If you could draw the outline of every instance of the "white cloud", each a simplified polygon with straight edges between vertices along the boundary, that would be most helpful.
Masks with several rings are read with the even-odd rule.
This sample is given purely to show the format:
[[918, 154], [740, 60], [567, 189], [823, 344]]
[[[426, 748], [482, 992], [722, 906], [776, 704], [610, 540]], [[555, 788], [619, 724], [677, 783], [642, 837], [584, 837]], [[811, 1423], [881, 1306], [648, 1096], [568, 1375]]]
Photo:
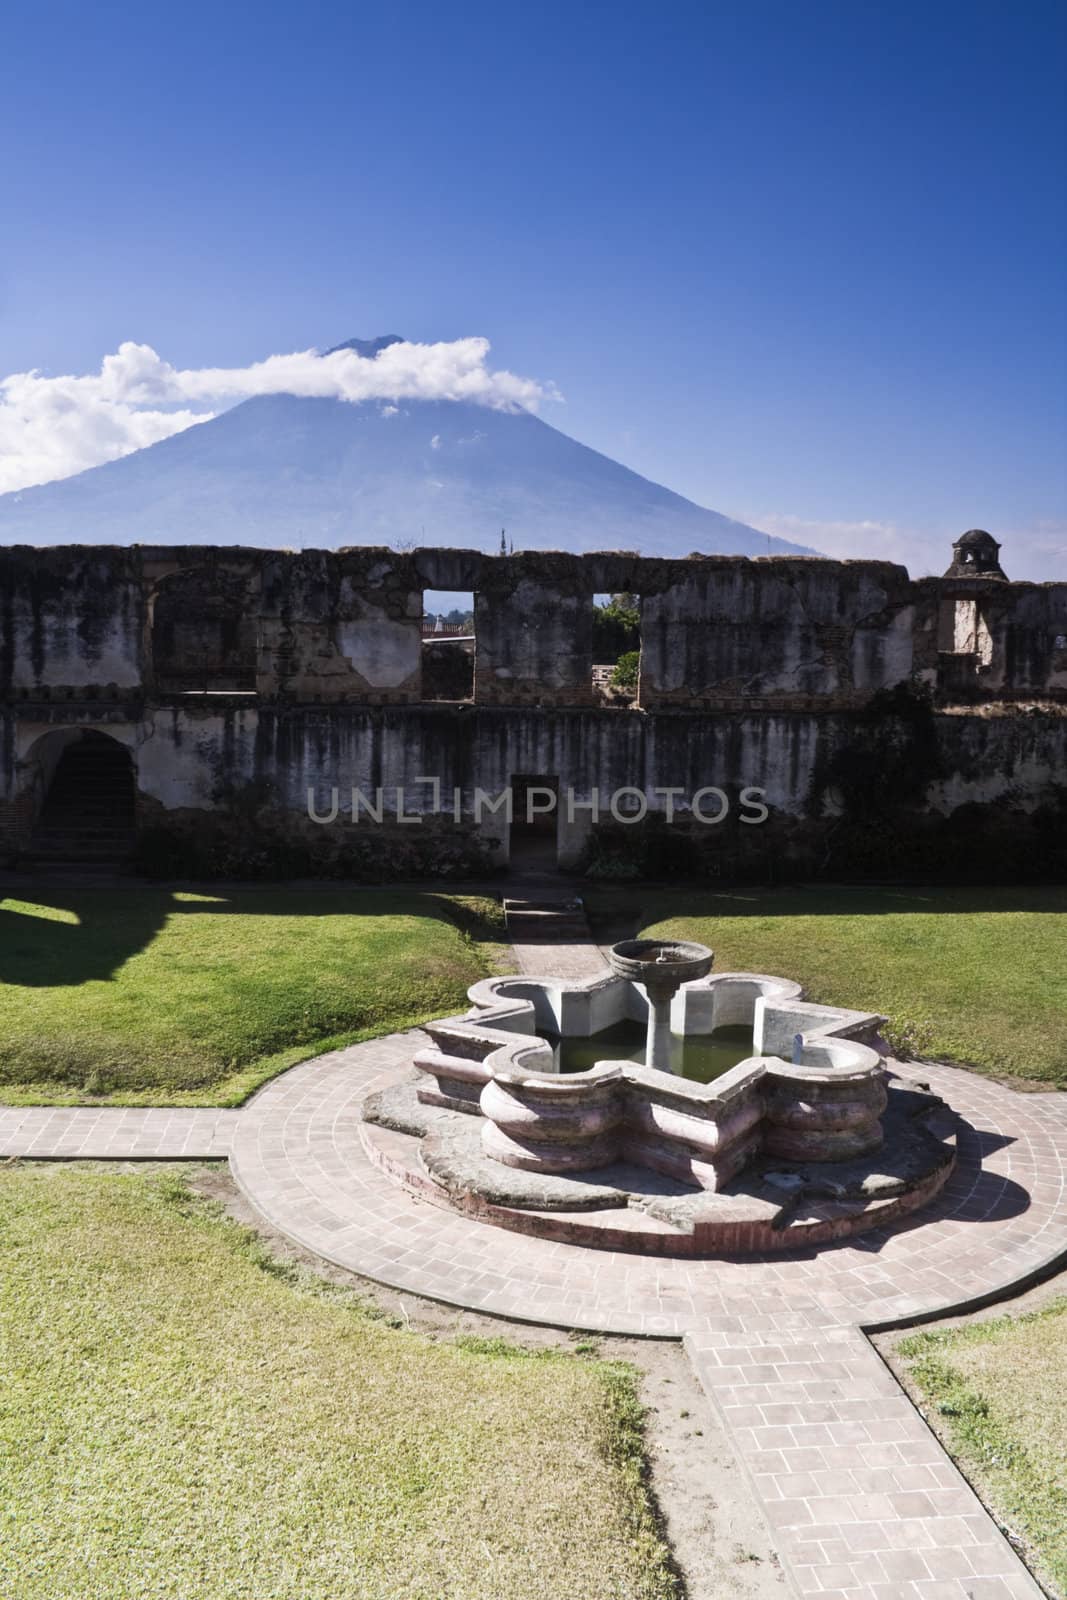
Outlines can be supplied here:
[[218, 407], [258, 395], [274, 394], [334, 398], [346, 401], [460, 400], [498, 409], [535, 408], [542, 400], [559, 398], [554, 386], [488, 367], [489, 341], [476, 337], [432, 344], [397, 342], [369, 359], [348, 348], [321, 355], [315, 349], [275, 356], [243, 368], [176, 369], [147, 345], [126, 342], [103, 360], [99, 374], [48, 377], [34, 370], [0, 379], [0, 493], [58, 479], [127, 454], [210, 418]]
[[[761, 530], [810, 547], [837, 559], [883, 559], [903, 564], [913, 578], [944, 573], [951, 559], [953, 540], [975, 523], [962, 520], [953, 530], [938, 527], [924, 531], [881, 520], [836, 521], [804, 518], [794, 514], [753, 514], [740, 519]], [[1008, 578], [1041, 582], [1067, 579], [1067, 523], [1040, 520], [1030, 525], [992, 526], [990, 530], [1002, 545], [1001, 559]]]
[[913, 577], [944, 570], [952, 553], [938, 537], [903, 528], [891, 521], [865, 520], [823, 520], [806, 518], [795, 515], [773, 513], [742, 518], [762, 531], [809, 546], [828, 556], [840, 559], [882, 559], [901, 563], [907, 567]]

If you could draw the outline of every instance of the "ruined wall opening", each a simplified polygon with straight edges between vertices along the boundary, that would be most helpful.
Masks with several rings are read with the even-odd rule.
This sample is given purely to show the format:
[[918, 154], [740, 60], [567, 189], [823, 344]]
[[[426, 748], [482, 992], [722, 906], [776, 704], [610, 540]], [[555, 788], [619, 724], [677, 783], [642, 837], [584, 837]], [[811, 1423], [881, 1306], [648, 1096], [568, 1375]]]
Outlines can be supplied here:
[[256, 689], [258, 619], [246, 577], [239, 573], [212, 571], [182, 571], [161, 580], [149, 602], [149, 632], [153, 677], [157, 690], [166, 693], [195, 694], [254, 694]]
[[639, 597], [630, 593], [594, 596], [592, 603], [592, 682], [594, 699], [601, 704], [627, 706], [636, 702], [639, 682], [641, 642]]
[[29, 853], [35, 860], [115, 862], [128, 855], [133, 846], [136, 815], [136, 787], [134, 765], [130, 751], [116, 739], [97, 729], [57, 729], [38, 740], [29, 754], [30, 780], [41, 799], [29, 841]]
[[463, 702], [473, 700], [476, 657], [476, 639], [473, 594], [457, 591], [428, 591], [424, 593], [422, 627], [422, 697], [424, 701]]
[[956, 654], [968, 654], [974, 656], [978, 667], [990, 665], [992, 660], [992, 637], [987, 618], [977, 598], [956, 598], [953, 619], [953, 636], [952, 651]]
[[519, 773], [511, 776], [510, 782], [512, 813], [509, 831], [509, 864], [513, 871], [526, 873], [555, 872], [558, 865], [559, 775], [540, 775]]
[[942, 598], [938, 622], [939, 670], [939, 689], [942, 694], [970, 696], [977, 687], [980, 675], [987, 673], [994, 661], [994, 641], [987, 610], [981, 595], [947, 595]]

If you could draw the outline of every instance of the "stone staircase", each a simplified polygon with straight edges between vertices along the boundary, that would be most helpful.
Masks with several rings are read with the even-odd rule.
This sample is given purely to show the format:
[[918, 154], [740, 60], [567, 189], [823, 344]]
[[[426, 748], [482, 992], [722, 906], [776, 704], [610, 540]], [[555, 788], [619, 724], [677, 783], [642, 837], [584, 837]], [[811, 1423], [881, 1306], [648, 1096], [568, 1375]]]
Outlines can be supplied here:
[[531, 898], [505, 898], [503, 904], [507, 930], [513, 943], [554, 943], [571, 944], [589, 941], [591, 937], [582, 901], [579, 897], [560, 895]]

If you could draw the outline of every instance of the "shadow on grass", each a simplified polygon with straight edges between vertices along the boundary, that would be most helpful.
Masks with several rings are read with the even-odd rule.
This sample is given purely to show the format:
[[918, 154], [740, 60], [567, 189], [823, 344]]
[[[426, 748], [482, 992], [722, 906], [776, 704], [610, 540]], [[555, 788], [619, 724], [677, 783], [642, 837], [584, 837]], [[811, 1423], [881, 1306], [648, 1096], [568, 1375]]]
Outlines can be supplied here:
[[446, 893], [370, 890], [346, 891], [275, 887], [228, 887], [221, 891], [210, 887], [106, 889], [28, 886], [0, 894], [0, 983], [31, 988], [62, 987], [109, 979], [133, 956], [149, 947], [169, 918], [184, 915], [239, 915], [293, 917], [423, 915], [447, 922], [476, 943], [489, 942], [500, 936], [477, 912]]

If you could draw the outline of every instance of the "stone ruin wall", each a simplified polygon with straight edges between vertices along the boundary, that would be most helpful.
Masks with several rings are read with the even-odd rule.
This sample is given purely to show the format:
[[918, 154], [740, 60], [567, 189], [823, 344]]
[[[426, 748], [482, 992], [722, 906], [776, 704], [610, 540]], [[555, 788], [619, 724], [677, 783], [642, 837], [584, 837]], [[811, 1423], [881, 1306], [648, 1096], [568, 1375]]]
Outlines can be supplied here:
[[[326, 805], [329, 787], [405, 785], [414, 811], [423, 803], [416, 779], [434, 773], [469, 806], [474, 789], [500, 790], [518, 773], [551, 773], [580, 793], [618, 786], [762, 785], [774, 810], [799, 817], [808, 804], [820, 757], [848, 745], [856, 720], [884, 694], [911, 688], [932, 694], [942, 770], [927, 799], [934, 809], [1067, 783], [1067, 585], [909, 577], [904, 568], [887, 562], [712, 556], [667, 561], [617, 553], [580, 556], [559, 552], [488, 556], [464, 550], [289, 552], [193, 547], [69, 547], [0, 550], [0, 832], [11, 845], [25, 834], [48, 778], [45, 734], [96, 727], [131, 748], [145, 805], [166, 812], [211, 809], [220, 785], [269, 781], [287, 809], [304, 814], [308, 788]], [[475, 593], [474, 692], [469, 703], [426, 703], [422, 693], [424, 590]], [[593, 685], [592, 599], [620, 591], [640, 596], [641, 672], [634, 704], [607, 704]], [[576, 855], [589, 818], [560, 828], [561, 859]]]

